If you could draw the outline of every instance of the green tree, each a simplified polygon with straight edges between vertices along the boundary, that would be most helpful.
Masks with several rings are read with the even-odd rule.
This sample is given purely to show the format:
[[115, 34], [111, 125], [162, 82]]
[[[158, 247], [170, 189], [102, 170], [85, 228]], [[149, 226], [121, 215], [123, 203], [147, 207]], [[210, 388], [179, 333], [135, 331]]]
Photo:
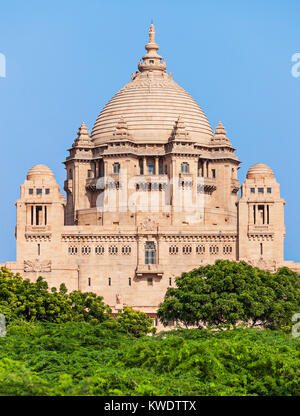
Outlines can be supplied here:
[[152, 327], [153, 319], [147, 317], [145, 313], [138, 311], [128, 306], [124, 306], [123, 310], [119, 311], [116, 320], [125, 331], [135, 336], [136, 337], [140, 337], [147, 334], [151, 332], [154, 333], [155, 328]]
[[74, 291], [68, 294], [65, 284], [61, 285], [59, 291], [55, 288], [49, 290], [47, 282], [40, 276], [36, 282], [31, 282], [27, 279], [23, 279], [19, 274], [14, 274], [3, 267], [0, 272], [0, 313], [4, 314], [8, 323], [17, 319], [22, 319], [26, 321], [45, 321], [59, 323], [70, 321], [89, 321], [102, 322], [107, 319], [110, 319], [111, 310], [103, 301], [103, 297], [97, 295], [93, 293], [83, 293], [79, 291]]
[[196, 325], [200, 327], [225, 325], [234, 326], [241, 322], [254, 325], [259, 325], [272, 328], [290, 325], [292, 315], [300, 310], [300, 280], [297, 274], [286, 268], [282, 268], [274, 274], [251, 266], [245, 262], [235, 262], [218, 260], [215, 264], [197, 268], [188, 273], [184, 273], [176, 280], [177, 288], [168, 288], [164, 301], [159, 307], [158, 316], [164, 324], [171, 320], [179, 320], [186, 325]]

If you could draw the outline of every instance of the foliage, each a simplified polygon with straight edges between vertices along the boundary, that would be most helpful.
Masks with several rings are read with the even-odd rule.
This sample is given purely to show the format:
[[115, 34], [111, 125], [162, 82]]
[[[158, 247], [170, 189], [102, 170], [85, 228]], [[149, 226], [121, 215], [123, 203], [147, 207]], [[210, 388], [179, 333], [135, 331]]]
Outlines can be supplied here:
[[289, 335], [275, 330], [239, 329], [227, 331], [212, 331], [195, 329], [170, 331], [154, 336], [135, 337], [123, 331], [116, 321], [111, 320], [98, 324], [86, 322], [70, 322], [61, 324], [38, 322], [11, 323], [8, 328], [7, 338], [0, 338], [0, 395], [126, 395], [130, 396], [143, 395], [292, 395], [300, 395], [300, 338], [293, 338]]
[[297, 274], [285, 267], [273, 274], [253, 267], [245, 262], [222, 261], [218, 260], [215, 264], [197, 268], [187, 273], [183, 273], [176, 281], [177, 288], [168, 288], [165, 298], [158, 311], [158, 315], [164, 323], [174, 320], [179, 320], [186, 325], [209, 326], [235, 326], [242, 322], [246, 324], [259, 325], [271, 328], [277, 328], [290, 325], [292, 316], [295, 312], [299, 312], [300, 298], [300, 280]]
[[147, 334], [150, 332], [155, 332], [156, 328], [152, 328], [153, 320], [154, 319], [148, 318], [146, 314], [140, 311], [135, 310], [131, 307], [127, 306], [124, 306], [123, 310], [119, 311], [118, 316], [117, 314], [116, 320], [125, 331], [135, 336], [135, 337], [139, 337]]
[[77, 321], [94, 321], [101, 322], [110, 318], [111, 309], [103, 303], [103, 298], [93, 293], [83, 293], [79, 291], [74, 291], [68, 294], [64, 284], [61, 285], [58, 292], [54, 287], [49, 292], [47, 282], [40, 276], [35, 283], [31, 282], [27, 279], [23, 279], [19, 274], [14, 274], [3, 267], [0, 272], [0, 313], [4, 314], [8, 323], [17, 319], [22, 319], [28, 321], [44, 321], [60, 323], [72, 320]]

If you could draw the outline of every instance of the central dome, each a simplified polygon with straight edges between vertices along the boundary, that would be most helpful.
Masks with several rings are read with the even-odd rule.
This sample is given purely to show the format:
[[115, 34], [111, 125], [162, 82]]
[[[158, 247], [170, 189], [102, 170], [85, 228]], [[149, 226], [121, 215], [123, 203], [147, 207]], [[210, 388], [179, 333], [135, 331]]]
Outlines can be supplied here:
[[139, 71], [132, 75], [131, 81], [122, 88], [108, 103], [103, 109], [97, 119], [92, 131], [91, 138], [95, 145], [103, 144], [114, 138], [114, 134], [119, 123], [125, 126], [132, 140], [136, 142], [167, 142], [179, 117], [182, 118], [190, 139], [203, 144], [208, 144], [213, 134], [212, 129], [203, 111], [190, 95], [173, 80], [171, 75], [167, 74], [165, 61], [161, 62], [162, 58], [157, 53], [158, 47], [154, 39], [155, 32], [152, 24], [149, 31], [150, 40], [146, 47], [147, 53], [139, 64]]

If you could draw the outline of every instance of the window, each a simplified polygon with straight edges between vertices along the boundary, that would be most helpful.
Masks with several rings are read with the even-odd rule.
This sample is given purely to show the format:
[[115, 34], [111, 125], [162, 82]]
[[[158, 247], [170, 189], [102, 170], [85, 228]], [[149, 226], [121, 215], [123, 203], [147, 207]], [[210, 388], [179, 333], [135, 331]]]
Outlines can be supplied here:
[[189, 173], [189, 164], [186, 162], [185, 162], [181, 164], [181, 173]]
[[132, 282], [131, 278], [129, 276], [128, 281], [129, 286], [131, 286]]
[[113, 173], [115, 174], [119, 174], [120, 172], [120, 164], [118, 163], [114, 163], [113, 166]]
[[214, 169], [212, 169], [212, 178], [216, 178], [216, 170]]
[[88, 281], [88, 286], [91, 286], [91, 278], [89, 276]]
[[50, 194], [50, 189], [48, 188], [45, 189], [45, 194], [48, 194], [46, 195]]
[[265, 206], [263, 205], [258, 205], [257, 210], [258, 217], [257, 220], [258, 225], [264, 225], [265, 223], [265, 214], [266, 214], [265, 210]]
[[218, 254], [219, 250], [219, 247], [214, 245], [212, 245], [209, 250], [211, 255], [212, 253], [213, 255]]
[[122, 249], [122, 254], [125, 255], [130, 255], [131, 251], [131, 247], [129, 246], [123, 246]]
[[139, 159], [139, 163], [140, 175], [143, 175], [144, 174], [143, 163], [143, 159]]
[[69, 246], [68, 251], [70, 255], [76, 255], [78, 252], [78, 248], [75, 246]]
[[112, 246], [109, 246], [109, 254], [112, 255], [117, 255], [118, 251], [118, 247], [114, 245], [110, 245]]
[[258, 188], [258, 193], [259, 193], [263, 194], [264, 192], [264, 188]]
[[101, 245], [97, 245], [99, 246], [95, 246], [95, 254], [98, 255], [103, 255], [104, 253], [104, 247]]
[[111, 286], [111, 278], [109, 276], [108, 281], [108, 285]]
[[154, 60], [150, 60], [148, 61], [152, 64], [154, 64]]
[[92, 170], [88, 170], [88, 178], [92, 178]]
[[263, 253], [263, 243], [260, 243], [260, 254], [262, 257]]
[[31, 187], [29, 190], [29, 195], [33, 195], [33, 189]]
[[82, 247], [81, 251], [82, 255], [89, 255], [91, 251], [91, 248], [88, 246], [82, 246]]
[[148, 163], [147, 166], [148, 174], [151, 175], [155, 173], [155, 167], [153, 163]]
[[231, 254], [232, 252], [232, 246], [228, 245], [225, 245], [223, 248], [223, 254]]
[[172, 278], [169, 278], [169, 286], [172, 286]]
[[69, 173], [68, 177], [69, 179], [73, 179], [73, 173], [72, 169], [69, 169]]
[[153, 285], [153, 278], [147, 278], [147, 281], [148, 285]]
[[36, 224], [34, 225], [42, 225], [43, 221], [43, 218], [42, 213], [43, 207], [41, 206], [36, 206]]
[[196, 246], [196, 253], [199, 254], [204, 254], [205, 252], [205, 246], [203, 245], [200, 245]]
[[155, 246], [154, 242], [146, 242], [145, 247], [145, 264], [155, 264]]
[[38, 256], [40, 256], [40, 244], [36, 245], [38, 246]]
[[39, 187], [36, 191], [37, 196], [38, 195], [41, 195], [42, 193], [42, 189], [40, 188]]
[[178, 254], [179, 250], [178, 246], [174, 245], [171, 245], [169, 248], [169, 253], [170, 255], [174, 255]]
[[159, 159], [159, 172], [158, 172], [160, 175], [163, 174], [163, 160], [161, 159]]
[[192, 246], [190, 245], [184, 245], [182, 249], [183, 254], [191, 254], [192, 252]]
[[272, 188], [267, 187], [269, 188], [267, 188], [267, 193], [270, 194], [272, 193]]
[[254, 194], [255, 192], [255, 188], [251, 188], [250, 191], [250, 192]]

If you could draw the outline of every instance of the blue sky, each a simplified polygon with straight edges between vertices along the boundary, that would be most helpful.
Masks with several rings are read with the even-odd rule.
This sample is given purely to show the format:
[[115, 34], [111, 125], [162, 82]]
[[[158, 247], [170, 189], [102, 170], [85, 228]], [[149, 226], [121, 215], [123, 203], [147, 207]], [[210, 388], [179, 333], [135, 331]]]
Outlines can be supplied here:
[[300, 79], [291, 76], [291, 56], [300, 51], [300, 1], [253, 0], [249, 1], [196, 0], [124, 1], [81, 0], [23, 1], [11, 0], [1, 4], [0, 52], [6, 56], [6, 78], [0, 78], [1, 165], [0, 246], [0, 262], [15, 259], [15, 202], [19, 195], [19, 189], [30, 167], [38, 163], [45, 163], [52, 169], [61, 188], [65, 177], [63, 162], [82, 121], [91, 129], [100, 111], [110, 98], [128, 81], [144, 51], [150, 21], [154, 21], [161, 55], [166, 59], [168, 71], [173, 73], [173, 78], [192, 95], [205, 112], [214, 130], [220, 119], [223, 123], [242, 163], [238, 178], [243, 181], [248, 168], [256, 162], [266, 163], [272, 168], [281, 186], [281, 192], [286, 201], [285, 220], [286, 226], [285, 259], [300, 261], [299, 185], [300, 137], [299, 121], [300, 111]]

